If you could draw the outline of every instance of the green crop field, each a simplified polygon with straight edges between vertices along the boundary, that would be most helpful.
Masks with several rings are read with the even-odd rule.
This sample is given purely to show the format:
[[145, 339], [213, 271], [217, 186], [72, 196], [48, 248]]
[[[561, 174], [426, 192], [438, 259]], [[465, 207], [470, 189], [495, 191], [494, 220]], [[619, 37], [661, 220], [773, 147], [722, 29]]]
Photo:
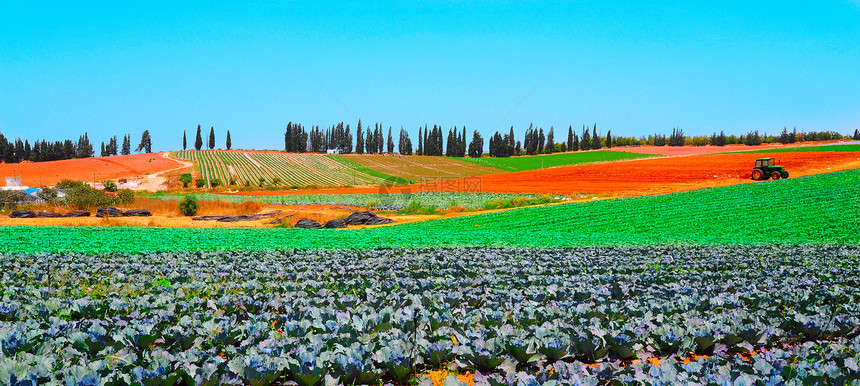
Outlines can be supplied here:
[[[298, 205], [318, 204], [363, 207], [371, 207], [377, 210], [399, 210], [410, 205], [418, 205], [424, 207], [433, 207], [443, 209], [452, 206], [462, 206], [468, 209], [475, 209], [487, 207], [496, 201], [528, 200], [540, 199], [542, 195], [532, 194], [497, 193], [421, 192], [409, 193], [391, 193], [384, 192], [365, 194], [309, 194], [258, 196], [253, 196], [218, 194], [202, 193], [194, 195], [198, 200], [240, 202], [253, 201], [265, 204]], [[156, 193], [148, 197], [166, 200], [182, 200], [186, 195]]]
[[501, 158], [457, 158], [457, 159], [512, 172], [521, 171], [533, 170], [552, 167], [573, 165], [594, 162], [601, 162], [656, 157], [656, 155], [631, 153], [627, 152], [603, 150], [580, 152], [571, 152], [547, 155], [525, 156]]
[[846, 171], [798, 178], [651, 196], [518, 209], [493, 213], [358, 230], [249, 229], [78, 228], [46, 227], [8, 227], [0, 230], [0, 252], [76, 251], [95, 252], [141, 252], [146, 251], [300, 249], [361, 249], [387, 247], [487, 246], [534, 247], [559, 247], [593, 245], [715, 244], [824, 244], [831, 243], [860, 244], [860, 168]]
[[196, 162], [207, 187], [211, 187], [211, 182], [216, 179], [220, 180], [222, 186], [233, 181], [238, 185], [259, 185], [261, 178], [265, 184], [302, 187], [309, 186], [336, 186], [371, 185], [396, 182], [395, 178], [384, 174], [360, 168], [332, 158], [324, 154], [232, 151], [208, 150], [199, 151], [179, 151], [174, 154], [177, 158]]
[[834, 145], [816, 146], [794, 147], [788, 147], [776, 149], [768, 149], [747, 151], [735, 152], [730, 153], [784, 153], [811, 152], [860, 152], [860, 145], [853, 144], [851, 145]]

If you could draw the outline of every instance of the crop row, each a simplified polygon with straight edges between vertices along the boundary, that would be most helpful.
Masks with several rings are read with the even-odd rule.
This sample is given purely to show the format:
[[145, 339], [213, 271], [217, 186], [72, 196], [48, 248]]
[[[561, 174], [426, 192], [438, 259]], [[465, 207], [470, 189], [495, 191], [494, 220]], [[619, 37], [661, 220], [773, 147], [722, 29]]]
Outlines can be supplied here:
[[278, 184], [286, 186], [310, 186], [314, 185], [329, 186], [366, 185], [381, 183], [382, 179], [355, 170], [325, 155], [317, 154], [299, 154], [201, 150], [202, 151], [179, 151], [175, 153], [178, 158], [196, 162], [207, 186], [211, 186], [212, 180], [218, 179], [223, 184], [228, 184], [232, 181], [239, 185], [258, 185], [262, 179], [266, 184]]
[[[210, 194], [206, 193], [194, 195], [201, 200], [215, 200], [241, 203], [248, 201], [254, 201], [267, 204], [300, 205], [320, 204], [365, 207], [371, 207], [381, 210], [400, 210], [412, 204], [428, 207], [447, 208], [453, 206], [462, 206], [468, 209], [475, 209], [482, 208], [496, 201], [504, 201], [509, 203], [515, 200], [525, 201], [539, 199], [540, 195], [497, 193], [425, 193], [390, 193], [368, 194], [310, 194], [266, 196], [251, 196]], [[163, 199], [181, 199], [183, 195], [160, 194], [152, 197]]]
[[[187, 384], [268, 384], [293, 380], [301, 385], [338, 382], [349, 384], [405, 383], [412, 375], [442, 368], [481, 372], [480, 381], [492, 384], [568, 384], [649, 379], [666, 383], [684, 380], [718, 383], [733, 381], [769, 384], [810, 381], [818, 377], [848, 381], [860, 377], [856, 360], [860, 326], [860, 247], [730, 247], [593, 248], [537, 250], [519, 249], [464, 249], [225, 253], [1, 255], [0, 344], [0, 383], [21, 380], [75, 384], [168, 384], [182, 380]], [[798, 358], [815, 360], [816, 367], [797, 363]], [[666, 366], [648, 366], [649, 358]]]

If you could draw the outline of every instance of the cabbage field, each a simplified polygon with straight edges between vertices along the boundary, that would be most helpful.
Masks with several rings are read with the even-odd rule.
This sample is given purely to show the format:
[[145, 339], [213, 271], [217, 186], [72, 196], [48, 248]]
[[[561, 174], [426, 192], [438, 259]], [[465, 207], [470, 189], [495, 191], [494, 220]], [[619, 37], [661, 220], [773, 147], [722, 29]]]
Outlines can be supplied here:
[[[443, 209], [453, 206], [461, 206], [467, 209], [480, 209], [495, 201], [503, 200], [509, 202], [518, 198], [523, 201], [540, 199], [542, 195], [530, 194], [491, 193], [450, 192], [417, 192], [413, 193], [344, 194], [304, 194], [288, 195], [254, 196], [202, 193], [193, 195], [199, 200], [205, 200], [235, 202], [240, 203], [248, 201], [253, 201], [265, 204], [298, 205], [313, 205], [318, 204], [363, 207], [372, 207], [378, 210], [400, 210], [410, 205], [428, 206]], [[185, 195], [173, 194], [152, 194], [152, 198], [171, 200], [181, 200]], [[563, 197], [557, 196], [558, 202]]]
[[[860, 171], [851, 171], [646, 197], [564, 204], [365, 229], [189, 229], [98, 227], [0, 227], [0, 384], [133, 385], [397, 385], [433, 383], [425, 374], [436, 371], [464, 375], [477, 385], [753, 385], [860, 384]], [[450, 375], [445, 385], [461, 384]]]
[[560, 249], [505, 249], [501, 248], [339, 251], [191, 252], [132, 254], [0, 254], [2, 297], [0, 301], [0, 384], [30, 385], [48, 383], [74, 385], [130, 384], [149, 385], [194, 384], [298, 385], [407, 383], [412, 375], [439, 369], [474, 374], [479, 385], [578, 385], [651, 383], [656, 384], [808, 384], [825, 381], [841, 384], [860, 380], [860, 247], [835, 246], [687, 247], [670, 246]]

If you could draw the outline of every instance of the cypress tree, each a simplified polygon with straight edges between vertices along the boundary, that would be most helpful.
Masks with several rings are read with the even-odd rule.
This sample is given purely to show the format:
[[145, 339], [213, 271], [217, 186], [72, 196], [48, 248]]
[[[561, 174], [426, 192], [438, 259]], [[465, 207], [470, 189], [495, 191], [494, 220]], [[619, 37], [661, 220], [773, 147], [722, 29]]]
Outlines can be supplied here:
[[419, 125], [418, 142], [419, 140], [418, 144], [417, 155], [423, 155], [423, 142], [422, 129]]
[[607, 131], [606, 140], [606, 146], [607, 148], [611, 148], [612, 147], [612, 143], [611, 130], [609, 130]]
[[585, 125], [583, 125], [583, 132], [580, 141], [580, 149], [583, 150], [589, 150], [591, 147], [591, 136], [589, 131]]
[[394, 144], [392, 134], [392, 127], [390, 126], [388, 131], [387, 146], [387, 151], [390, 155], [394, 153]]
[[210, 150], [215, 148], [215, 138], [214, 127], [213, 125], [210, 129], [210, 131], [208, 139], [208, 147]]
[[569, 128], [567, 144], [567, 148], [569, 149], [576, 150], [574, 146], [574, 134], [572, 130], [572, 125], [570, 125]]
[[130, 134], [126, 134], [124, 137], [123, 142], [121, 153], [123, 155], [130, 155], [131, 151], [131, 138]]
[[232, 145], [230, 132], [231, 131], [227, 130], [226, 139], [226, 149], [229, 150], [231, 149]]
[[364, 154], [364, 150], [365, 144], [364, 135], [362, 131], [360, 119], [359, 121], [356, 133], [357, 140], [356, 143], [356, 153], [359, 154]]
[[182, 144], [183, 150], [186, 150], [187, 148], [187, 142], [186, 133], [187, 132], [183, 131], [183, 137]]
[[544, 150], [545, 144], [545, 138], [542, 127], [539, 130], [538, 141], [538, 145], [537, 149], [539, 154], [544, 153], [545, 149]]
[[423, 154], [426, 155], [432, 155], [429, 150], [431, 146], [430, 145], [428, 141], [430, 137], [428, 131], [428, 126], [429, 125], [425, 124], [424, 130], [424, 134], [423, 145], [424, 143]]
[[546, 138], [545, 153], [549, 154], [553, 153], [555, 149], [554, 134], [554, 129], [551, 125], [550, 131], [548, 133]]
[[201, 133], [201, 125], [198, 125], [197, 130], [195, 144], [195, 149], [197, 150], [201, 150], [203, 143]]
[[592, 137], [592, 144], [591, 148], [594, 149], [599, 149], [602, 147], [601, 143], [601, 139], [596, 130], [596, 122], [594, 125]]

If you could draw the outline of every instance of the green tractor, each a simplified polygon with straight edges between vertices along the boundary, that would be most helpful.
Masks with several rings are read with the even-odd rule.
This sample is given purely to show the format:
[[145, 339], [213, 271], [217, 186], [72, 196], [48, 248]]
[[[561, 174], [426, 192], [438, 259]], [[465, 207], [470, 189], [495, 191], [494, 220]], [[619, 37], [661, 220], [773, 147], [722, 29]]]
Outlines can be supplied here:
[[756, 160], [755, 166], [752, 172], [751, 178], [754, 180], [763, 180], [772, 179], [776, 180], [780, 178], [789, 178], [789, 173], [783, 168], [785, 167], [776, 164], [773, 158], [761, 158]]

